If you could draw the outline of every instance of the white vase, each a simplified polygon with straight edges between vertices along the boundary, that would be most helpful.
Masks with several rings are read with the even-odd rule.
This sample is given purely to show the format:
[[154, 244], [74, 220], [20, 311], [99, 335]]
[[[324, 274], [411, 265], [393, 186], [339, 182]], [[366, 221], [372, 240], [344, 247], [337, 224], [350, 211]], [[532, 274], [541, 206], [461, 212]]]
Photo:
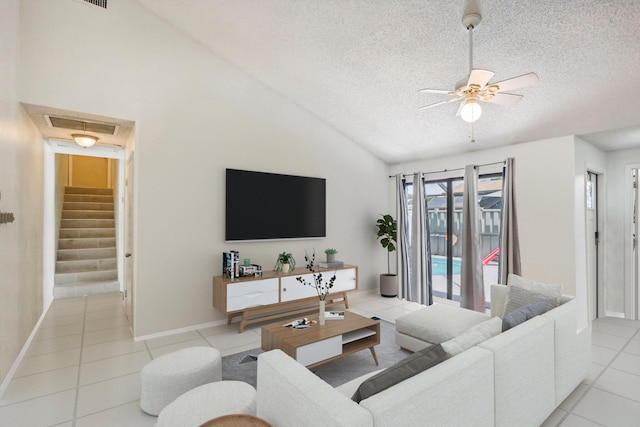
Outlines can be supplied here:
[[290, 264], [288, 263], [282, 263], [282, 266], [281, 271], [284, 273], [288, 273], [290, 270]]
[[320, 300], [319, 303], [319, 323], [320, 325], [324, 325], [325, 323], [325, 300]]

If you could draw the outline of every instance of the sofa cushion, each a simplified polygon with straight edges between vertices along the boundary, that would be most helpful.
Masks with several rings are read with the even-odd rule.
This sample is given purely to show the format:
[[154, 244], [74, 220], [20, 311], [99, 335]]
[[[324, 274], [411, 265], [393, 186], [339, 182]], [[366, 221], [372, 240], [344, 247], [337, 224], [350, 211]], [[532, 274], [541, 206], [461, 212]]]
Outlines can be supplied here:
[[502, 330], [503, 332], [524, 322], [534, 317], [545, 313], [555, 306], [551, 304], [546, 300], [540, 300], [535, 302], [522, 306], [512, 311], [505, 316], [502, 321]]
[[514, 274], [509, 274], [507, 282], [507, 285], [520, 288], [554, 298], [557, 300], [562, 296], [562, 287], [558, 284], [548, 284], [524, 278]]
[[541, 301], [546, 303], [549, 307], [548, 310], [557, 306], [557, 298], [534, 292], [518, 287], [512, 286], [509, 291], [506, 303], [505, 311], [503, 317], [503, 318], [513, 311], [521, 307]]
[[464, 351], [500, 333], [502, 329], [502, 320], [498, 317], [494, 317], [472, 327], [468, 330], [457, 337], [445, 342], [441, 344], [446, 353], [451, 357]]
[[490, 318], [490, 316], [486, 314], [446, 304], [440, 304], [436, 303], [402, 316], [396, 319], [396, 331], [432, 344], [438, 344], [456, 337], [473, 326], [481, 322]]
[[379, 373], [369, 378], [362, 382], [352, 397], [353, 401], [358, 402], [388, 388], [432, 367], [445, 360], [448, 356], [440, 344], [421, 350], [409, 356]]

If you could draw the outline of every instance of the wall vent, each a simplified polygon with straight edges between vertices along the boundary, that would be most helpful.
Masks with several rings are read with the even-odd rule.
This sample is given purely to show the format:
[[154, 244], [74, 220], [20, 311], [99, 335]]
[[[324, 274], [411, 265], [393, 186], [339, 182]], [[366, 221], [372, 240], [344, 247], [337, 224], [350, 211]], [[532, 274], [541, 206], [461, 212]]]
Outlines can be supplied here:
[[84, 0], [84, 2], [89, 3], [96, 6], [106, 9], [107, 9], [107, 0]]
[[118, 127], [117, 125], [93, 122], [61, 117], [51, 116], [47, 115], [46, 118], [51, 127], [56, 128], [91, 132], [110, 135], [115, 135]]

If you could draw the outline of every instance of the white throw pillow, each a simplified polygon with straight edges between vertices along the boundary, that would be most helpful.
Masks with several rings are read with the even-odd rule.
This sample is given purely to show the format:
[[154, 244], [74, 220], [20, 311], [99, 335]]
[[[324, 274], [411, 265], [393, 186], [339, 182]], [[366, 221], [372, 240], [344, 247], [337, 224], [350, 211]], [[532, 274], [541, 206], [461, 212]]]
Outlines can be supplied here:
[[509, 274], [507, 282], [507, 286], [514, 286], [533, 292], [558, 299], [562, 296], [562, 287], [558, 284], [548, 284], [524, 278], [514, 274]]
[[482, 322], [472, 327], [457, 337], [442, 343], [441, 346], [451, 357], [464, 351], [502, 332], [502, 319], [497, 316]]

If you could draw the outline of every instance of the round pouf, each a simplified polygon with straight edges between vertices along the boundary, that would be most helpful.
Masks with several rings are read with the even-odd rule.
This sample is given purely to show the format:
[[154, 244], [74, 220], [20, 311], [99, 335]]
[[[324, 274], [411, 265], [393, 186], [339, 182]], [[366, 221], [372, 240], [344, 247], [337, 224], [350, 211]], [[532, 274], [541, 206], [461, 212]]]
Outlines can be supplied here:
[[177, 426], [186, 427], [197, 427], [211, 419], [230, 414], [241, 414], [256, 415], [256, 389], [247, 383], [239, 381], [229, 381], [225, 380], [200, 386], [185, 393], [176, 399], [162, 410], [157, 420], [156, 427], [173, 427]]
[[165, 406], [174, 401], [177, 397], [190, 390], [202, 385], [222, 380], [222, 364], [219, 350], [209, 347], [189, 347], [159, 357], [146, 364], [143, 368], [141, 374], [141, 393], [140, 406], [143, 411], [151, 415], [157, 415], [163, 410]]

